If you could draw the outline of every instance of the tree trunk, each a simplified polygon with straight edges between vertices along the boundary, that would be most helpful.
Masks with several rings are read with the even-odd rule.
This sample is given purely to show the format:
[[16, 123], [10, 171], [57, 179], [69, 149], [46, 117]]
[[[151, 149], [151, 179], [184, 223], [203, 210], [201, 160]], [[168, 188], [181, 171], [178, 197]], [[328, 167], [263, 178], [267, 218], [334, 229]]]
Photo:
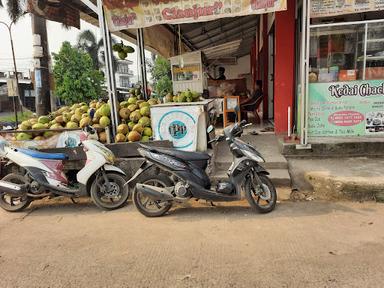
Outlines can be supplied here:
[[42, 57], [36, 58], [34, 59], [40, 61], [40, 65], [35, 68], [35, 75], [36, 107], [36, 114], [39, 116], [43, 115], [47, 115], [51, 110], [50, 96], [50, 88], [49, 65], [49, 54], [47, 34], [46, 20], [43, 18], [33, 14], [31, 14], [32, 24], [32, 33], [40, 35], [41, 42], [41, 46], [43, 50], [43, 54]]

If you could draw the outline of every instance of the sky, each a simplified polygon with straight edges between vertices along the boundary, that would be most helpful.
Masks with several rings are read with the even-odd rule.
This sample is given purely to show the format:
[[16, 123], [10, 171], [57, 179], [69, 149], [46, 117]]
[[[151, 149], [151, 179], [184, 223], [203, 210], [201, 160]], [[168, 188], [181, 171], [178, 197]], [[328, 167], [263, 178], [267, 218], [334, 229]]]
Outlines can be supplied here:
[[[15, 54], [18, 71], [23, 72], [33, 69], [32, 46], [31, 17], [27, 14], [14, 25], [12, 29], [12, 33], [15, 50]], [[73, 44], [77, 44], [77, 37], [81, 30], [91, 30], [100, 38], [99, 28], [81, 20], [81, 29], [73, 28], [68, 30], [63, 28], [61, 24], [53, 21], [47, 21], [48, 39], [50, 53], [59, 51], [63, 41], [68, 41]], [[0, 24], [0, 71], [13, 71], [13, 67], [11, 47], [8, 30], [4, 25]], [[128, 59], [134, 62], [130, 68], [137, 77], [138, 66], [137, 65], [137, 53], [128, 54]], [[5, 9], [0, 9], [0, 20], [7, 23], [11, 22]], [[146, 56], [149, 57], [150, 55], [146, 50]], [[129, 44], [135, 48], [137, 47], [135, 45]]]

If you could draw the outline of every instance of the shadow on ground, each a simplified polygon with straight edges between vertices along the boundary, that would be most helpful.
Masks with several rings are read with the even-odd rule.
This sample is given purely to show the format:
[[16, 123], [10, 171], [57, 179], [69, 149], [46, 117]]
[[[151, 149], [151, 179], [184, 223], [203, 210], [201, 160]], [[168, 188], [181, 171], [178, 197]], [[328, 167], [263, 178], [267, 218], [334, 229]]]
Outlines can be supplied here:
[[[199, 221], [203, 218], [219, 218], [224, 216], [234, 221], [242, 220], [246, 218], [265, 219], [285, 217], [289, 217], [293, 218], [300, 217], [312, 217], [318, 215], [324, 215], [336, 212], [343, 212], [359, 214], [364, 214], [370, 210], [358, 208], [356, 209], [344, 204], [348, 202], [325, 202], [321, 201], [299, 202], [284, 201], [277, 204], [276, 208], [273, 212], [266, 214], [261, 214], [253, 210], [246, 201], [235, 202], [231, 203], [214, 203], [214, 206], [207, 202], [202, 201], [198, 202], [192, 200], [186, 203], [175, 205], [164, 217], [183, 222]], [[46, 217], [72, 215], [76, 214], [80, 215], [101, 214], [120, 214], [124, 218], [124, 214], [139, 213], [134, 206], [132, 201], [128, 201], [127, 205], [117, 210], [110, 211], [102, 210], [97, 207], [88, 199], [81, 199], [78, 203], [74, 204], [67, 198], [62, 200], [45, 200], [33, 202], [29, 208], [18, 214], [23, 218], [27, 216], [32, 217], [36, 216], [41, 217]]]

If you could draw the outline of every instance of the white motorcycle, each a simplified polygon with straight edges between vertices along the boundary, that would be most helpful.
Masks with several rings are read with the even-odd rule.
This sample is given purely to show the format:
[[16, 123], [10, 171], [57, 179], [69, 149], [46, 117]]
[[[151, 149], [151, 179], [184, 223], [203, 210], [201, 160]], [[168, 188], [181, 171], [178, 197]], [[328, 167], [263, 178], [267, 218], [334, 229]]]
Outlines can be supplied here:
[[0, 141], [0, 157], [8, 159], [11, 164], [16, 166], [17, 173], [11, 173], [5, 176], [0, 182], [0, 207], [7, 211], [13, 212], [21, 210], [25, 208], [34, 200], [40, 199], [49, 196], [66, 196], [72, 199], [79, 197], [90, 196], [95, 204], [100, 208], [110, 210], [122, 207], [126, 202], [130, 194], [129, 188], [125, 183], [125, 174], [120, 168], [113, 166], [115, 158], [114, 154], [100, 142], [89, 138], [97, 138], [97, 133], [92, 127], [86, 127], [85, 132], [92, 136], [80, 143], [84, 148], [86, 155], [86, 161], [85, 165], [81, 170], [64, 172], [63, 160], [68, 160], [68, 155], [61, 153], [46, 153], [35, 150], [13, 147], [4, 141]]

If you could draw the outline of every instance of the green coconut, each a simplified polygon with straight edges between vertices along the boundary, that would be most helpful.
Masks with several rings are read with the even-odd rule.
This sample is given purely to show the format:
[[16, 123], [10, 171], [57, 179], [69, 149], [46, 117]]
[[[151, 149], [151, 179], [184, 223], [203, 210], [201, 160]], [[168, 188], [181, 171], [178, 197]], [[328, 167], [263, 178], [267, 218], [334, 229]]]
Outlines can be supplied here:
[[145, 127], [142, 134], [144, 135], [142, 136], [146, 136], [151, 137], [152, 135], [152, 129], [149, 127]]
[[131, 121], [132, 122], [130, 122], [127, 124], [130, 131], [132, 131], [134, 126], [135, 126], [135, 123]]
[[137, 100], [137, 97], [131, 97], [126, 101], [130, 104], [136, 104]]
[[149, 138], [151, 137], [147, 136], [144, 135], [144, 137], [143, 135], [140, 141], [143, 142], [149, 142]]
[[40, 116], [38, 119], [38, 123], [45, 124], [50, 122], [50, 118], [47, 116]]
[[149, 116], [150, 114], [150, 108], [149, 106], [145, 106], [141, 108], [140, 109], [140, 114], [143, 116]]
[[124, 51], [119, 51], [118, 54], [119, 58], [122, 60], [126, 59], [127, 55], [128, 54]]
[[126, 134], [129, 132], [129, 128], [127, 124], [120, 124], [117, 128], [117, 132], [125, 135]]
[[29, 140], [33, 137], [30, 134], [26, 133], [18, 133], [16, 137], [17, 140], [20, 141], [24, 141]]
[[71, 129], [73, 129], [78, 128], [78, 124], [76, 122], [70, 121], [66, 124], [66, 128]]
[[99, 121], [99, 124], [104, 128], [110, 125], [110, 119], [106, 116], [102, 116]]
[[[157, 105], [158, 104], [158, 100], [153, 98], [149, 99], [147, 102], [150, 106]], [[170, 102], [172, 101], [167, 101]]]
[[136, 109], [137, 111], [137, 107], [138, 108], [136, 104], [130, 104], [128, 107], [128, 108], [130, 111], [131, 112], [135, 111]]
[[141, 134], [143, 132], [144, 128], [141, 124], [136, 124], [133, 128], [133, 129], [131, 130], [136, 131]]
[[138, 123], [139, 123], [144, 127], [150, 126], [151, 122], [149, 117], [145, 116], [141, 117], [138, 121]]
[[138, 122], [141, 117], [141, 116], [140, 112], [136, 110], [137, 111], [133, 111], [130, 115], [130, 120], [136, 123]]
[[32, 128], [33, 130], [37, 130], [46, 129], [46, 126], [44, 124], [40, 123], [37, 123], [33, 125]]
[[119, 112], [120, 117], [125, 120], [129, 119], [130, 113], [131, 113], [129, 109], [127, 108], [121, 108]]
[[89, 125], [91, 121], [92, 120], [88, 117], [84, 118], [81, 119], [79, 124], [80, 128], [83, 128]]
[[140, 141], [141, 137], [140, 133], [139, 133], [136, 131], [131, 131], [128, 135], [127, 137], [128, 141], [133, 142]]
[[139, 108], [147, 107], [151, 105], [149, 103], [144, 101], [145, 102], [141, 102], [139, 105]]
[[120, 107], [123, 108], [127, 108], [129, 104], [128, 101], [123, 101], [121, 102], [120, 103]]
[[63, 129], [63, 126], [62, 126], [58, 123], [54, 124], [49, 128], [52, 129]]
[[110, 116], [110, 112], [111, 110], [109, 105], [107, 104], [105, 104], [99, 108], [100, 114], [102, 116]]
[[44, 132], [43, 136], [46, 138], [49, 138], [55, 135], [56, 133], [51, 131], [48, 131]]
[[124, 142], [126, 141], [126, 137], [125, 135], [121, 133], [117, 133], [115, 137], [115, 142]]

